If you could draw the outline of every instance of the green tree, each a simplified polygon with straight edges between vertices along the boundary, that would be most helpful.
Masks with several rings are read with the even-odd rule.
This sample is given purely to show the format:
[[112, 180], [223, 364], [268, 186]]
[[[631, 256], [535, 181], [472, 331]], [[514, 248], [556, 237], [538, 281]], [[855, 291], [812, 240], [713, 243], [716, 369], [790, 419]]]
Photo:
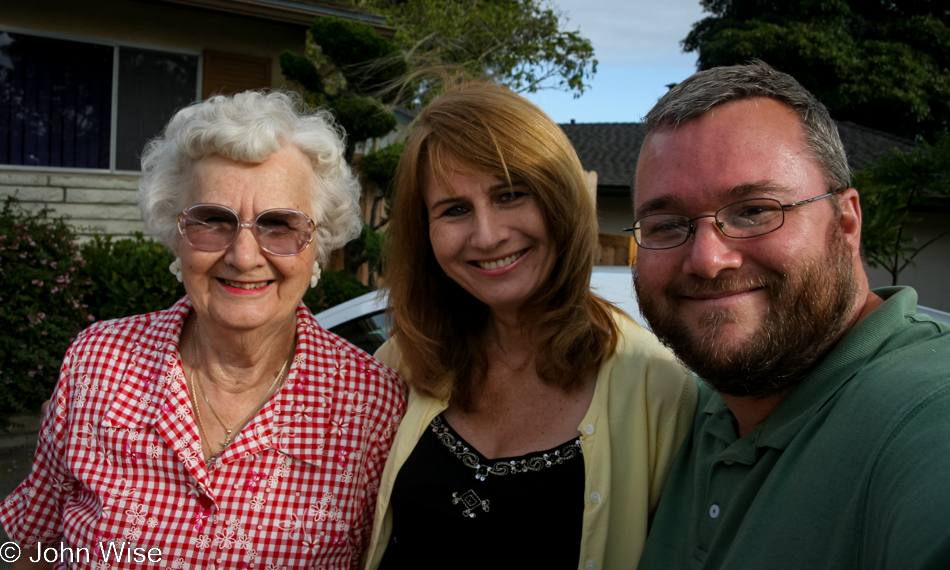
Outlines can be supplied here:
[[386, 135], [396, 127], [397, 121], [386, 105], [391, 100], [377, 98], [385, 86], [408, 73], [408, 65], [396, 44], [382, 37], [368, 24], [334, 18], [317, 18], [308, 32], [305, 55], [299, 55], [285, 50], [280, 57], [282, 72], [289, 79], [299, 82], [305, 88], [305, 98], [311, 105], [328, 107], [347, 134], [347, 161], [352, 160], [356, 144]]
[[351, 0], [355, 6], [384, 15], [397, 30], [395, 39], [405, 52], [411, 69], [452, 69], [461, 76], [492, 81], [505, 85], [518, 92], [532, 92], [550, 88], [574, 91], [576, 97], [583, 93], [596, 71], [597, 63], [591, 43], [578, 32], [565, 30], [563, 14], [546, 6], [544, 0]]
[[[317, 18], [308, 32], [306, 51], [303, 56], [286, 51], [281, 54], [280, 60], [283, 74], [288, 78], [297, 81], [304, 87], [306, 100], [312, 105], [329, 107], [347, 134], [346, 160], [352, 163], [357, 143], [384, 136], [396, 127], [397, 121], [386, 105], [393, 106], [396, 91], [386, 88], [409, 74], [409, 66], [398, 45], [382, 37], [370, 25], [336, 18]], [[371, 226], [364, 226], [361, 237], [344, 247], [344, 273], [353, 278], [362, 264], [368, 262], [373, 266], [378, 258], [376, 243], [380, 240]]]
[[682, 43], [685, 52], [698, 52], [698, 69], [743, 63], [753, 58], [760, 58], [779, 70], [790, 73], [828, 107], [834, 117], [910, 138], [920, 136], [931, 141], [950, 125], [950, 13], [944, 0], [907, 0], [895, 2], [884, 0], [700, 0], [704, 10], [712, 15], [696, 23]]
[[923, 249], [950, 234], [949, 229], [920, 244], [907, 231], [907, 227], [919, 221], [914, 212], [932, 208], [938, 201], [950, 199], [950, 134], [943, 133], [932, 146], [925, 142], [906, 153], [895, 150], [892, 154], [881, 158], [871, 166], [855, 174], [854, 186], [861, 192], [864, 221], [862, 232], [862, 244], [866, 261], [873, 267], [884, 267], [890, 274], [894, 285], [898, 284], [898, 276], [908, 265], [914, 265], [914, 259]]

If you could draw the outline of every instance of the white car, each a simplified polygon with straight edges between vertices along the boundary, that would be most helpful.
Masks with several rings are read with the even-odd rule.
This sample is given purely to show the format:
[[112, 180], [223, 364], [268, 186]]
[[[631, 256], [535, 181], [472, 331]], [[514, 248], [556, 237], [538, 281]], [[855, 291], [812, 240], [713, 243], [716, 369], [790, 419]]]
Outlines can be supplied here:
[[[385, 293], [375, 291], [360, 296], [316, 314], [316, 318], [322, 327], [342, 337], [371, 354], [386, 340], [390, 327], [385, 316], [386, 300]], [[640, 313], [633, 287], [631, 269], [625, 266], [599, 266], [594, 268], [591, 279], [591, 289], [600, 296], [614, 304], [643, 326], [650, 328]]]
[[[388, 338], [389, 325], [385, 314], [386, 303], [385, 292], [370, 292], [317, 314], [316, 318], [322, 327], [346, 339], [371, 354]], [[649, 325], [640, 313], [632, 282], [631, 268], [624, 266], [599, 266], [594, 268], [591, 278], [591, 289], [601, 297], [611, 302], [629, 315], [637, 322], [649, 329]], [[918, 305], [918, 313], [928, 315], [934, 320], [950, 323], [950, 313]]]

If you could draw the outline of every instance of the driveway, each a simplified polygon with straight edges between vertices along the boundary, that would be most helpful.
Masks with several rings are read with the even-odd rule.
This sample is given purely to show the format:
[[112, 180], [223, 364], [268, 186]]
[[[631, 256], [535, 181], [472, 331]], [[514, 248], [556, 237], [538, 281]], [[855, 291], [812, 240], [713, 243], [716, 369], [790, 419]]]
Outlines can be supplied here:
[[[0, 432], [0, 502], [10, 494], [29, 473], [34, 453], [39, 422], [39, 418], [19, 417], [11, 420], [22, 425], [14, 427], [8, 432]], [[10, 539], [0, 528], [0, 544], [6, 543]], [[0, 561], [0, 570], [9, 570], [9, 564]]]

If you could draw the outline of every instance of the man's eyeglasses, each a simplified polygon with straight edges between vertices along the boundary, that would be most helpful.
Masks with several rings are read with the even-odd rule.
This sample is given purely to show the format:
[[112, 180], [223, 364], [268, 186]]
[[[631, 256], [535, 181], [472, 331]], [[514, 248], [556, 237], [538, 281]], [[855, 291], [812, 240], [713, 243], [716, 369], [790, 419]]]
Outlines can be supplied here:
[[235, 211], [223, 205], [209, 204], [198, 204], [188, 207], [178, 215], [178, 227], [181, 234], [190, 245], [198, 250], [210, 252], [223, 250], [232, 244], [241, 228], [250, 229], [261, 248], [268, 253], [279, 256], [293, 256], [305, 249], [312, 240], [315, 224], [309, 217], [300, 211], [289, 209], [272, 209], [261, 212], [253, 221], [242, 221]]
[[699, 219], [713, 217], [716, 228], [724, 235], [731, 238], [744, 239], [761, 236], [778, 230], [784, 223], [784, 213], [786, 209], [804, 205], [834, 195], [834, 191], [806, 200], [784, 205], [775, 199], [759, 198], [742, 200], [723, 207], [714, 214], [708, 214], [690, 218], [684, 215], [667, 213], [652, 214], [638, 218], [632, 227], [626, 228], [622, 231], [632, 231], [637, 244], [644, 249], [654, 249], [658, 250], [674, 248], [684, 244], [695, 230], [694, 222]]

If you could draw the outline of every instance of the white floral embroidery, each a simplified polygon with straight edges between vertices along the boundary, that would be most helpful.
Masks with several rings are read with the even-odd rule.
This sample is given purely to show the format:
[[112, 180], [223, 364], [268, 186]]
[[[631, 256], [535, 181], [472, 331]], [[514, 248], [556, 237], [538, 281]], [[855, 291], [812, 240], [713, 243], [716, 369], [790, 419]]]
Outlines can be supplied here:
[[211, 538], [207, 535], [203, 534], [196, 537], [195, 543], [198, 548], [202, 549], [206, 549], [211, 543]]
[[180, 404], [175, 411], [175, 415], [177, 420], [181, 421], [188, 417], [191, 413], [191, 409], [184, 404]]
[[191, 448], [188, 448], [178, 454], [179, 459], [188, 467], [194, 467], [198, 465], [199, 461], [198, 455], [195, 450]]
[[344, 471], [340, 478], [341, 482], [344, 483], [350, 483], [353, 479], [353, 474], [349, 471]]
[[55, 479], [51, 486], [54, 489], [61, 492], [67, 489], [69, 485], [67, 483], [63, 475], [58, 475]]
[[255, 511], [259, 511], [263, 509], [265, 505], [265, 501], [261, 495], [257, 495], [251, 499], [250, 503], [251, 509]]
[[346, 422], [342, 422], [334, 419], [331, 423], [331, 433], [335, 435], [344, 435], [347, 433]]
[[236, 542], [238, 548], [243, 550], [247, 550], [251, 547], [251, 542], [249, 536], [245, 535], [239, 535]]
[[141, 525], [145, 523], [146, 519], [146, 514], [145, 506], [142, 504], [134, 503], [131, 508], [125, 511], [127, 523], [135, 525]]
[[180, 570], [185, 568], [185, 561], [183, 558], [179, 558], [174, 561], [174, 562], [172, 567], [177, 570]]
[[149, 517], [147, 521], [147, 524], [148, 528], [153, 529], [157, 527], [158, 523], [158, 521], [157, 517]]
[[148, 395], [144, 395], [140, 397], [138, 401], [140, 405], [144, 407], [148, 406], [151, 402], [151, 397]]
[[184, 440], [180, 439], [173, 444], [173, 447], [176, 451], [181, 449], [187, 446], [188, 444], [189, 443]]
[[241, 522], [236, 518], [231, 518], [227, 523], [227, 527], [236, 530], [241, 526]]
[[320, 522], [325, 521], [329, 513], [328, 505], [324, 503], [317, 503], [319, 504], [309, 506], [309, 514], [313, 517], [316, 522]]
[[312, 409], [311, 407], [303, 405], [296, 405], [295, 408], [294, 416], [297, 420], [302, 421], [310, 421], [310, 413]]
[[301, 521], [293, 514], [291, 514], [291, 520], [282, 522], [278, 524], [278, 528], [289, 534], [293, 538], [298, 538], [302, 525]]
[[123, 478], [118, 481], [116, 487], [109, 491], [113, 501], [118, 502], [135, 498], [140, 494], [135, 488], [131, 486], [127, 480]]
[[233, 528], [229, 528], [221, 530], [216, 533], [216, 537], [214, 541], [214, 545], [222, 549], [230, 549], [234, 544], [234, 536], [235, 532]]
[[129, 436], [131, 442], [135, 442], [139, 440], [141, 436], [141, 434], [137, 431], [130, 431]]
[[126, 535], [126, 538], [132, 541], [138, 540], [141, 536], [141, 530], [137, 527], [132, 527]]
[[75, 436], [80, 439], [87, 448], [91, 448], [95, 446], [97, 442], [97, 435], [94, 427], [91, 422], [86, 422], [79, 430], [75, 432]]
[[245, 559], [251, 562], [255, 562], [258, 558], [258, 554], [256, 550], [254, 549], [248, 549], [245, 556]]
[[149, 458], [154, 459], [158, 459], [160, 456], [160, 446], [156, 444], [149, 444], [147, 447], [147, 454]]

